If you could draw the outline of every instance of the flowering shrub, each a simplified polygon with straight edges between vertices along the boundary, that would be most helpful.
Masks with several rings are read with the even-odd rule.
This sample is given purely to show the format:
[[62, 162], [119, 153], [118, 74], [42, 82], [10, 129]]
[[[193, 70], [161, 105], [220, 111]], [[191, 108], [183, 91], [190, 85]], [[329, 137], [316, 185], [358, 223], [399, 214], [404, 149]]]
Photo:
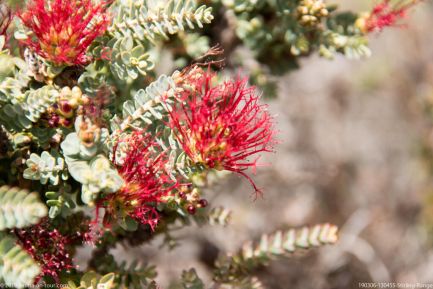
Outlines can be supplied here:
[[[0, 1], [0, 158], [2, 162], [0, 196], [0, 281], [17, 289], [32, 285], [52, 285], [67, 284], [68, 288], [156, 288], [154, 267], [119, 265], [109, 251], [121, 241], [139, 245], [160, 234], [169, 235], [174, 226], [185, 226], [193, 222], [226, 225], [231, 214], [229, 210], [209, 203], [204, 187], [210, 177], [220, 177], [222, 171], [238, 174], [249, 180], [256, 197], [267, 191], [256, 186], [250, 173], [255, 173], [261, 155], [277, 150], [277, 132], [275, 122], [260, 95], [271, 93], [269, 77], [288, 71], [297, 65], [298, 59], [316, 52], [330, 59], [335, 52], [351, 57], [368, 56], [367, 34], [395, 24], [415, 2], [394, 4], [385, 0], [367, 14], [339, 13], [321, 0], [284, 1], [278, 5], [272, 1], [206, 1], [206, 5], [197, 6], [193, 0], [117, 0], [29, 0], [12, 3]], [[280, 256], [287, 256], [297, 250], [335, 243], [337, 239], [337, 226], [325, 224], [262, 235], [261, 243], [247, 243], [238, 253], [221, 255], [215, 262], [212, 288], [263, 288], [253, 270]], [[87, 273], [74, 265], [74, 252], [82, 244], [95, 246]], [[180, 282], [184, 288], [206, 288], [194, 269], [185, 268]], [[256, 66], [251, 67], [236, 56], [236, 44], [251, 49]], [[257, 86], [250, 85], [249, 77], [228, 77], [223, 72], [234, 73], [241, 64]], [[233, 38], [225, 42], [215, 31], [228, 30]], [[232, 27], [214, 29], [231, 16]], [[222, 40], [222, 46], [209, 47], [217, 38]], [[162, 67], [171, 74], [157, 75]], [[225, 63], [228, 69], [220, 70]]]

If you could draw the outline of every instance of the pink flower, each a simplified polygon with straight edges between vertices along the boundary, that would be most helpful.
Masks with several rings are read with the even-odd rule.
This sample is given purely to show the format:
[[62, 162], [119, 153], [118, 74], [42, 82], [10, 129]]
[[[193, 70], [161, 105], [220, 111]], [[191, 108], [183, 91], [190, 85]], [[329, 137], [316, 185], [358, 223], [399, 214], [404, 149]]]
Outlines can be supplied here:
[[216, 86], [213, 82], [213, 74], [200, 70], [183, 81], [193, 88], [186, 90], [181, 97], [181, 103], [170, 114], [169, 125], [174, 131], [179, 142], [188, 156], [194, 163], [211, 169], [232, 171], [242, 175], [250, 181], [256, 192], [260, 192], [251, 179], [245, 172], [249, 168], [255, 169], [259, 153], [272, 151], [274, 133], [272, 119], [267, 110], [266, 106], [259, 103], [259, 97], [255, 92], [255, 87], [247, 87], [247, 80], [237, 78]]
[[376, 5], [368, 16], [365, 21], [365, 29], [367, 32], [380, 31], [386, 27], [396, 26], [400, 20], [406, 17], [408, 10], [415, 5], [418, 1], [417, 0], [405, 1], [400, 1], [395, 4], [391, 4], [391, 0], [382, 0], [382, 2]]
[[19, 16], [24, 24], [32, 31], [32, 38], [25, 41], [27, 45], [44, 58], [58, 65], [81, 65], [86, 64], [89, 60], [86, 54], [86, 50], [95, 38], [103, 34], [107, 28], [109, 21], [109, 17], [106, 11], [106, 7], [109, 2], [104, 1], [96, 3], [92, 0], [72, 0], [68, 1], [60, 0], [30, 0], [24, 12], [20, 12]]

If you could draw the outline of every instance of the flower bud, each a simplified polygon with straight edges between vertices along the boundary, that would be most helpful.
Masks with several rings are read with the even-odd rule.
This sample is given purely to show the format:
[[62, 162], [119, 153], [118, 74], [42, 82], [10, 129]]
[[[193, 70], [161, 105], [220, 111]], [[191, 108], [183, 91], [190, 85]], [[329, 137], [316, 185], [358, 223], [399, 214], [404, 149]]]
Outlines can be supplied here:
[[199, 206], [202, 208], [204, 208], [208, 206], [208, 201], [206, 199], [203, 199], [199, 200]]
[[196, 207], [193, 205], [189, 205], [187, 208], [187, 212], [192, 215], [194, 215], [196, 212]]
[[62, 88], [61, 92], [61, 96], [65, 98], [69, 98], [69, 96], [70, 96], [72, 92], [70, 88], [71, 87], [66, 86]]
[[78, 101], [80, 98], [81, 100], [82, 95], [83, 95], [81, 90], [78, 86], [74, 86], [72, 89], [71, 96], [72, 94], [72, 98]]

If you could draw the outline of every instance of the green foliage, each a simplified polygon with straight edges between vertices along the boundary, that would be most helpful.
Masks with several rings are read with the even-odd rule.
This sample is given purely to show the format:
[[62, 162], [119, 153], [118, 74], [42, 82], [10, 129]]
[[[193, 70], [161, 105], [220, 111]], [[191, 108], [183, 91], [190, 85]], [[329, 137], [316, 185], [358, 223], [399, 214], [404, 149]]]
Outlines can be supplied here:
[[29, 131], [32, 137], [32, 140], [36, 143], [42, 148], [44, 149], [48, 149], [51, 147], [50, 143], [56, 135], [62, 135], [62, 132], [58, 129], [43, 127], [33, 126]]
[[216, 207], [209, 210], [204, 210], [203, 214], [198, 214], [194, 216], [195, 219], [199, 224], [204, 225], [202, 224], [217, 225], [226, 226], [229, 224], [231, 217], [232, 211], [221, 206], [220, 207]]
[[65, 170], [65, 166], [64, 159], [59, 156], [53, 156], [48, 152], [44, 150], [40, 156], [34, 153], [30, 155], [29, 159], [27, 159], [26, 164], [28, 168], [23, 172], [23, 177], [27, 179], [34, 180], [39, 180], [43, 184], [47, 184], [48, 180], [52, 185], [57, 185], [61, 176], [62, 180], [66, 180], [68, 176]]
[[77, 180], [85, 180], [81, 183], [83, 184], [82, 191], [82, 201], [88, 204], [96, 198], [97, 193], [101, 192], [108, 193], [113, 193], [119, 190], [122, 186], [123, 182], [122, 178], [118, 175], [117, 171], [113, 168], [111, 163], [104, 155], [99, 155], [94, 158], [90, 160], [88, 164], [84, 166], [78, 165], [76, 163], [72, 166], [77, 173]]
[[[183, 34], [179, 35], [179, 37], [183, 43], [184, 46], [186, 51], [187, 55], [194, 59], [199, 57], [203, 55], [211, 48], [209, 42], [210, 42], [209, 38], [204, 35], [200, 35], [199, 33], [189, 33], [187, 34]], [[177, 65], [180, 67], [185, 66], [189, 63], [185, 63], [184, 65]]]
[[210, 23], [213, 18], [211, 13], [212, 9], [203, 5], [197, 8], [194, 0], [182, 0], [178, 1], [172, 0], [167, 1], [155, 0], [144, 0], [134, 1], [129, 0], [121, 2], [117, 18], [114, 22], [110, 32], [120, 35], [118, 38], [130, 35], [142, 42], [146, 40], [153, 42], [158, 38], [168, 38], [168, 35], [175, 34], [188, 28], [193, 29], [196, 27], [202, 28], [204, 24]]
[[182, 284], [184, 289], [204, 289], [205, 287], [204, 283], [203, 282], [199, 277], [196, 272], [195, 269], [191, 269], [187, 271], [185, 269], [182, 274]]
[[66, 188], [61, 188], [61, 192], [57, 192], [49, 191], [45, 193], [45, 196], [47, 200], [46, 202], [47, 204], [50, 208], [48, 213], [49, 217], [53, 219], [59, 215], [61, 215], [64, 217], [68, 216], [71, 212], [71, 210], [75, 208], [75, 204], [71, 197], [68, 194], [68, 192], [65, 192]]
[[[15, 99], [19, 99], [23, 97], [24, 93], [23, 95], [22, 89], [27, 85], [29, 78], [25, 79], [26, 81], [22, 79], [15, 77], [7, 77], [2, 81], [0, 83], [0, 101], [5, 102]], [[3, 58], [2, 62], [2, 64], [4, 60]], [[10, 56], [6, 56], [4, 57], [8, 57]]]
[[170, 128], [163, 125], [157, 127], [156, 132], [159, 136], [157, 140], [159, 144], [163, 149], [165, 151], [169, 151], [169, 160], [165, 167], [166, 173], [170, 175], [173, 179], [179, 174], [186, 179], [190, 179], [195, 173], [199, 173], [204, 170], [203, 166], [193, 164], [192, 162], [185, 152], [184, 152]]
[[220, 225], [227, 226], [230, 221], [231, 215], [231, 211], [223, 207], [218, 207], [211, 209], [208, 216], [210, 225]]
[[37, 193], [30, 193], [26, 190], [15, 187], [3, 186], [0, 189], [0, 230], [16, 228], [22, 228], [39, 222], [39, 220], [47, 215], [47, 209], [45, 205], [39, 201], [39, 197]]
[[[27, 75], [27, 70], [26, 63], [21, 59], [10, 55], [8, 50], [4, 50], [0, 52], [0, 59], [2, 66], [0, 69], [0, 102], [7, 102], [16, 99], [20, 99], [24, 95], [22, 89], [26, 87], [30, 79]], [[0, 36], [0, 40], [4, 45], [4, 36]]]
[[[112, 193], [118, 190], [124, 182], [103, 152], [104, 144], [108, 136], [108, 130], [104, 128], [99, 128], [93, 125], [89, 119], [78, 117], [75, 123], [75, 128], [76, 132], [68, 134], [65, 139], [61, 144], [62, 151], [66, 161], [70, 175], [78, 182], [82, 184], [82, 192], [81, 197], [83, 202], [90, 205], [97, 197], [100, 192], [108, 193]], [[84, 140], [83, 135], [86, 137]], [[90, 135], [89, 139], [86, 138]]]
[[299, 249], [308, 249], [322, 245], [333, 244], [337, 241], [337, 227], [329, 224], [324, 224], [311, 227], [306, 227], [299, 229], [292, 229], [285, 232], [279, 231], [269, 235], [263, 234], [259, 243], [248, 242], [243, 245], [242, 250], [235, 254], [223, 255], [216, 261], [215, 280], [222, 283], [238, 282], [251, 273], [251, 271], [261, 265], [266, 265], [270, 261], [276, 257], [286, 257], [293, 253]]
[[122, 119], [116, 116], [111, 120], [111, 127], [113, 131], [123, 131], [129, 128], [138, 128], [153, 124], [155, 120], [161, 120], [166, 113], [172, 108], [168, 105], [174, 101], [170, 100], [174, 95], [176, 85], [172, 77], [161, 75], [158, 79], [150, 84], [145, 90], [141, 89], [134, 95], [133, 100], [124, 101], [122, 112]]
[[11, 135], [10, 138], [11, 144], [12, 144], [14, 148], [21, 148], [26, 146], [30, 144], [33, 139], [33, 137], [32, 135], [28, 133], [23, 132], [21, 133], [16, 133]]
[[61, 93], [51, 85], [47, 85], [43, 87], [35, 90], [30, 90], [26, 92], [24, 102], [22, 106], [24, 111], [25, 111], [25, 115], [28, 119], [34, 123], [38, 121], [41, 115], [46, 112], [49, 107], [56, 103]]
[[[327, 49], [326, 53], [320, 53], [328, 58], [334, 53], [339, 52], [351, 57], [369, 56], [369, 51], [366, 45], [367, 40], [362, 32], [355, 27], [356, 15], [352, 14], [336, 14], [332, 13], [333, 8], [325, 5], [322, 1], [316, 0], [288, 1], [243, 1], [223, 0], [222, 2], [228, 10], [233, 10], [235, 16], [233, 20], [236, 26], [236, 33], [245, 45], [251, 49], [259, 61], [269, 66], [273, 72], [284, 72], [294, 67], [298, 56], [308, 55], [315, 51]], [[263, 10], [267, 12], [268, 16], [264, 17]]]
[[0, 235], [0, 282], [4, 282], [8, 286], [12, 286], [19, 288], [32, 285], [35, 277], [40, 273], [40, 269], [36, 262], [19, 246], [15, 244], [15, 240], [10, 237]]
[[24, 93], [24, 95], [18, 94], [17, 98], [11, 99], [11, 103], [7, 104], [0, 109], [0, 121], [9, 129], [13, 131], [21, 131], [25, 129], [30, 129], [33, 123], [37, 122], [43, 113], [47, 111], [48, 107], [52, 106], [57, 100], [60, 94], [52, 85], [47, 85], [43, 87], [35, 90], [29, 90]]
[[[89, 95], [95, 95], [100, 91], [101, 87], [105, 87], [109, 83], [111, 83], [107, 71], [109, 69], [103, 66], [101, 68], [100, 63], [93, 63], [88, 65], [85, 70], [78, 79], [78, 83], [80, 87], [83, 92]], [[103, 49], [98, 45], [99, 48], [94, 49]]]
[[113, 38], [108, 44], [108, 46], [112, 47], [111, 54], [110, 67], [114, 74], [120, 79], [124, 79], [128, 77], [132, 79], [136, 79], [140, 75], [146, 75], [148, 71], [152, 70], [154, 68], [154, 64], [149, 59], [150, 55], [146, 51], [145, 47], [141, 44], [135, 45], [132, 37], [127, 36], [122, 38], [117, 39]]
[[114, 258], [111, 254], [101, 256], [97, 256], [96, 264], [97, 264], [99, 272], [114, 272], [116, 275], [116, 283], [120, 285], [124, 288], [138, 289], [147, 288], [144, 286], [151, 285], [151, 280], [155, 278], [157, 275], [155, 270], [155, 266], [142, 265], [135, 261], [128, 265], [125, 261], [120, 264], [117, 264]]
[[115, 276], [116, 277], [114, 273], [110, 273], [103, 276], [101, 276], [98, 274], [94, 272], [90, 271], [83, 275], [78, 285], [71, 281], [68, 282], [68, 286], [64, 288], [69, 289], [112, 289], [116, 288], [115, 280]]
[[124, 285], [126, 289], [127, 288], [136, 289], [140, 289], [147, 285], [149, 285], [152, 278], [153, 280], [156, 276], [155, 266], [141, 266], [136, 260], [129, 265], [125, 262], [119, 265], [118, 273], [119, 275], [119, 283]]
[[5, 80], [7, 77], [7, 81], [2, 81], [0, 85], [0, 101], [5, 101], [9, 96], [4, 94], [8, 88], [14, 88], [11, 84], [20, 85], [14, 81], [13, 82], [13, 78], [9, 77], [14, 73], [16, 69], [25, 65], [25, 63], [20, 58], [14, 57], [10, 55], [8, 50], [3, 50], [5, 42], [5, 36], [1, 34], [0, 39], [0, 62], [3, 64], [0, 68], [0, 80]]
[[[90, 160], [96, 156], [103, 150], [103, 145], [108, 136], [108, 130], [104, 128], [99, 128], [93, 124], [90, 120], [82, 117], [78, 117], [75, 122], [75, 131], [77, 132], [70, 133], [67, 135], [61, 146], [63, 153], [64, 153], [66, 162], [68, 162], [68, 159], [86, 160]], [[70, 172], [73, 174], [73, 171]]]
[[24, 111], [21, 105], [17, 104], [5, 104], [0, 110], [0, 120], [5, 126], [9, 130], [13, 132], [18, 132], [27, 129], [31, 128], [32, 124], [30, 120], [24, 116]]
[[[361, 16], [353, 13], [337, 13], [336, 6], [326, 5], [326, 1], [316, 0], [291, 0], [283, 1], [249, 0], [245, 1], [237, 0], [214, 0], [215, 10], [222, 5], [222, 13], [227, 20], [231, 29], [235, 31], [235, 35], [228, 39], [227, 43], [223, 46], [228, 47], [229, 51], [236, 51], [236, 46], [244, 46], [248, 48], [252, 55], [260, 64], [260, 69], [252, 68], [250, 72], [253, 76], [251, 80], [265, 90], [267, 96], [275, 97], [275, 82], [269, 75], [280, 75], [298, 68], [300, 59], [318, 52], [320, 56], [332, 59], [337, 52], [349, 58], [355, 58], [368, 57], [371, 53], [367, 45], [367, 34], [358, 27], [355, 22]], [[249, 66], [250, 62], [242, 49], [242, 56], [235, 59], [235, 65]]]

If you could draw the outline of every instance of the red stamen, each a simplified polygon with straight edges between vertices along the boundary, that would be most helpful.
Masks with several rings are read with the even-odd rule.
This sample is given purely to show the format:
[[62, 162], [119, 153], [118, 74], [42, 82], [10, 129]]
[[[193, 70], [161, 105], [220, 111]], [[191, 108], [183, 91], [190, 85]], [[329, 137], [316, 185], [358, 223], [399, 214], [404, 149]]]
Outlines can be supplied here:
[[169, 125], [175, 131], [177, 138], [183, 149], [193, 162], [209, 168], [235, 172], [247, 178], [259, 195], [260, 191], [252, 180], [245, 172], [248, 168], [256, 169], [256, 160], [249, 160], [250, 157], [262, 152], [270, 152], [275, 141], [272, 120], [265, 105], [261, 105], [253, 87], [247, 87], [247, 81], [238, 78], [232, 81], [227, 81], [221, 85], [212, 85], [213, 73], [195, 70], [193, 75], [186, 76], [185, 82], [195, 89], [185, 91], [180, 98], [183, 102], [170, 113]]
[[44, 58], [58, 65], [83, 65], [89, 62], [86, 51], [95, 38], [103, 34], [107, 28], [109, 21], [108, 13], [106, 12], [107, 2], [103, 1], [97, 4], [92, 0], [73, 0], [69, 1], [59, 0], [31, 0], [27, 6], [25, 12], [19, 12], [18, 15], [22, 21], [32, 32], [32, 38], [25, 41], [26, 45], [30, 46], [33, 50]]

